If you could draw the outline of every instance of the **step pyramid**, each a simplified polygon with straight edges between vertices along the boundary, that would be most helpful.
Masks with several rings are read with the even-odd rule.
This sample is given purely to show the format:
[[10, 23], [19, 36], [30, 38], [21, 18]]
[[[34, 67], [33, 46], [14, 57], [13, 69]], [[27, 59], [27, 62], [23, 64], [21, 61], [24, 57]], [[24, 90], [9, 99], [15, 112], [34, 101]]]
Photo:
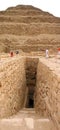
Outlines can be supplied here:
[[9, 52], [10, 50], [14, 50], [21, 49], [25, 52], [38, 51], [43, 50], [47, 49], [45, 48], [51, 49], [55, 51], [59, 46], [60, 48], [60, 18], [55, 17], [51, 14], [50, 14], [47, 12], [45, 12], [37, 8], [32, 6], [23, 5], [19, 5], [15, 7], [11, 7], [9, 8], [4, 11], [0, 11], [0, 52]]

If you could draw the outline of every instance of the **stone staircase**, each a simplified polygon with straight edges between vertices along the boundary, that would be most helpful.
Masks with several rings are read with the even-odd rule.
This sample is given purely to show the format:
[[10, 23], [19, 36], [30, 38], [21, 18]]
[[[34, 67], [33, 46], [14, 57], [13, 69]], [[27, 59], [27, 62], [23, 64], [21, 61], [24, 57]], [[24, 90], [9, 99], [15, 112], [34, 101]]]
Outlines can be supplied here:
[[0, 122], [0, 130], [55, 130], [55, 128], [53, 128], [53, 124], [52, 123], [49, 119], [41, 118], [40, 117], [40, 116], [36, 114], [34, 108], [25, 108], [23, 109], [17, 113], [17, 114], [10, 117], [6, 119], [1, 119]]

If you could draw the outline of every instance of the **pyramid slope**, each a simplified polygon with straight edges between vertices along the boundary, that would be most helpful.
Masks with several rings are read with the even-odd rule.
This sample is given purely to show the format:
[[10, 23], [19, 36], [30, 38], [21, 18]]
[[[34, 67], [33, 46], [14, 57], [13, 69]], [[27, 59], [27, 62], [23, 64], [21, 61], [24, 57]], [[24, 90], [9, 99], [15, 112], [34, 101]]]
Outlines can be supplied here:
[[53, 50], [57, 49], [60, 45], [60, 18], [55, 17], [51, 14], [50, 14], [32, 6], [24, 5], [19, 5], [15, 7], [11, 7], [9, 8], [5, 11], [0, 11], [0, 52], [8, 52], [13, 49], [13, 50], [20, 49], [21, 49], [26, 52], [27, 51], [32, 51], [45, 50], [47, 48], [51, 49], [52, 48]]

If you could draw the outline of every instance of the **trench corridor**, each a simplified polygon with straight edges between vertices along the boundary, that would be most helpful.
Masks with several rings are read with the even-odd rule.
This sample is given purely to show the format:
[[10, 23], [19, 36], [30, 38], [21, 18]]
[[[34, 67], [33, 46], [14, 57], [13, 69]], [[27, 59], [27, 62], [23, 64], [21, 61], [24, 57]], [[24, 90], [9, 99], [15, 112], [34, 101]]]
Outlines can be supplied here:
[[34, 108], [34, 102], [35, 104], [34, 100], [34, 97], [36, 85], [36, 79], [37, 71], [38, 59], [34, 59], [30, 58], [29, 60], [27, 57], [26, 62], [26, 86], [28, 90], [27, 94], [26, 105], [25, 107], [28, 108]]
[[[48, 116], [47, 117], [41, 116], [37, 113], [35, 107], [36, 107], [35, 104], [36, 104], [35, 97], [36, 88], [37, 76], [37, 70], [39, 59], [37, 58], [27, 58], [25, 64], [25, 69], [26, 83], [25, 92], [23, 92], [27, 94], [25, 94], [25, 98], [23, 98], [24, 102], [23, 100], [23, 105], [21, 109], [15, 114], [14, 114], [11, 116], [7, 118], [2, 119], [0, 122], [0, 130], [9, 130], [7, 129], [12, 130], [57, 130], [54, 126], [52, 121], [50, 120]], [[22, 93], [24, 90], [25, 89], [22, 89]], [[38, 99], [39, 101], [40, 103], [40, 98]]]
[[26, 99], [24, 99], [25, 101], [25, 107], [24, 107], [18, 112], [14, 115], [7, 119], [3, 119], [0, 123], [0, 130], [9, 130], [7, 129], [12, 130], [56, 130], [54, 129], [53, 129], [53, 125], [52, 123], [48, 118], [40, 117], [41, 116], [37, 114], [35, 110], [35, 102], [34, 97], [36, 86], [36, 81], [37, 71], [38, 59], [33, 58], [35, 59], [30, 58], [28, 59], [27, 57], [26, 62], [26, 89], [28, 90], [26, 94], [26, 98], [25, 96]]

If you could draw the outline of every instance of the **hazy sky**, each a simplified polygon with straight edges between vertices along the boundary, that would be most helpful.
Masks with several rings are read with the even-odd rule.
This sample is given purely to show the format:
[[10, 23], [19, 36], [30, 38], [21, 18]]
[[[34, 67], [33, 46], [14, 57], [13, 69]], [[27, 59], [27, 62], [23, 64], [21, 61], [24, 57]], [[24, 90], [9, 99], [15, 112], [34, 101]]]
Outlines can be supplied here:
[[60, 17], [60, 0], [0, 0], [0, 10], [4, 10], [9, 7], [19, 5], [19, 4], [32, 5], [41, 9], [45, 11], [47, 11], [55, 15], [56, 16]]

